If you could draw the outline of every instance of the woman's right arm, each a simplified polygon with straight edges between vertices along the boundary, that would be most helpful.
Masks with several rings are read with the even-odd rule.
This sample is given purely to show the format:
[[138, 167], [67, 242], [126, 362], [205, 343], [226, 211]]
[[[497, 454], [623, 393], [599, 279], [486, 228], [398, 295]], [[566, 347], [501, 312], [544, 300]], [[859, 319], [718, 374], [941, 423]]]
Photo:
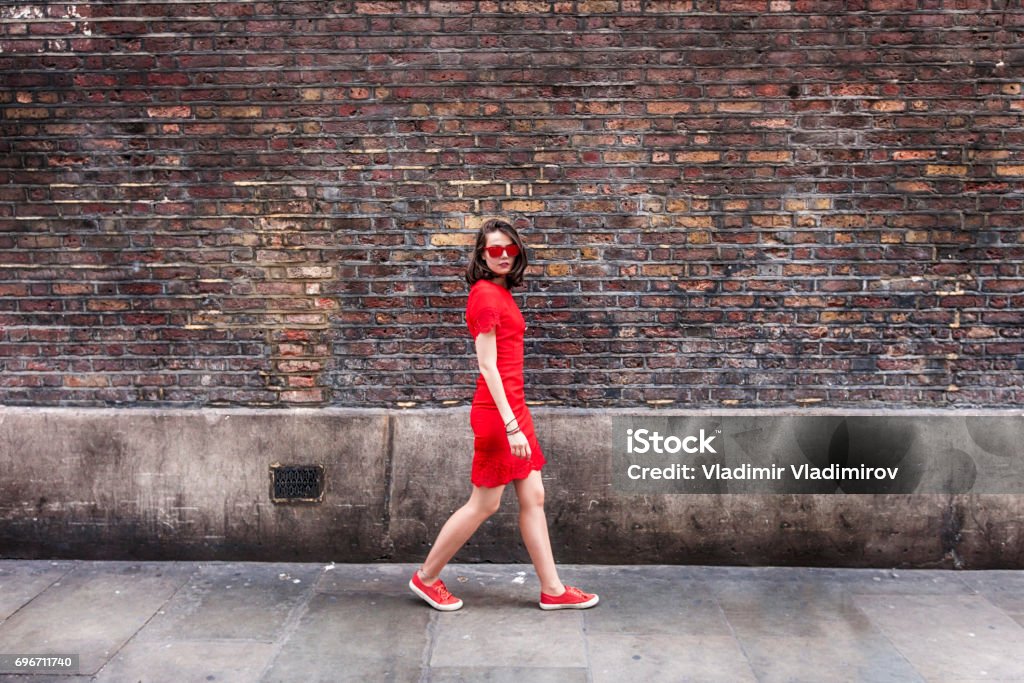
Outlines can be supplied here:
[[[479, 333], [475, 339], [475, 345], [479, 368], [492, 397], [505, 424], [510, 428], [517, 426], [517, 422], [509, 423], [515, 416], [508, 402], [497, 366], [497, 354], [496, 333], [493, 328], [488, 331]], [[531, 450], [525, 435], [520, 431], [508, 437], [513, 455], [526, 458], [531, 457]]]

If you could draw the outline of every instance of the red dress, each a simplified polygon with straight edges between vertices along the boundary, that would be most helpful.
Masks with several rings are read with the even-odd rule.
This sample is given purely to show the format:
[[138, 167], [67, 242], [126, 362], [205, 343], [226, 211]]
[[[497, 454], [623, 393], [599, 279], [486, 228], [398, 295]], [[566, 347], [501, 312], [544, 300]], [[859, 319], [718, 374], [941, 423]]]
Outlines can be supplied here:
[[474, 454], [471, 476], [472, 484], [481, 487], [494, 487], [504, 485], [515, 479], [525, 478], [533, 470], [540, 470], [546, 461], [535, 435], [532, 419], [525, 403], [523, 372], [524, 335], [526, 324], [511, 294], [504, 286], [483, 278], [472, 285], [467, 302], [466, 319], [469, 330], [474, 340], [478, 334], [496, 327], [497, 365], [506, 397], [521, 430], [529, 442], [531, 453], [529, 460], [512, 455], [504, 423], [482, 374], [477, 375], [476, 389], [470, 412], [470, 420], [474, 435]]

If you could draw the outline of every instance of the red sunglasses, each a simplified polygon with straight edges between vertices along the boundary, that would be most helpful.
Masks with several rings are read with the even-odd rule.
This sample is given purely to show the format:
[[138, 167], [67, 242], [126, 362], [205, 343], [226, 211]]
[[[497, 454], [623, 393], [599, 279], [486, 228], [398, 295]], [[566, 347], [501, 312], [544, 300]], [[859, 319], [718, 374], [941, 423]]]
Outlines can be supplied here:
[[503, 251], [507, 253], [509, 257], [516, 257], [519, 253], [519, 249], [517, 245], [513, 244], [502, 246], [492, 246], [484, 248], [492, 258], [498, 258], [502, 255]]

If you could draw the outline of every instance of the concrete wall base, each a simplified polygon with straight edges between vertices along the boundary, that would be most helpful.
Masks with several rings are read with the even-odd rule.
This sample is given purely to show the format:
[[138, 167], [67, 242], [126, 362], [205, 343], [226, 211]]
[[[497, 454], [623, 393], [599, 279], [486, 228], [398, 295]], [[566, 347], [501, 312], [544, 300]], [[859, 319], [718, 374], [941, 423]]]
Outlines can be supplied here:
[[[239, 560], [259, 561], [416, 562], [424, 558], [445, 519], [468, 499], [473, 440], [467, 407], [446, 410], [316, 409], [275, 410], [229, 409], [180, 410], [37, 408], [3, 407], [0, 416], [0, 556], [10, 559]], [[611, 486], [612, 415], [627, 411], [532, 408], [537, 434], [549, 462], [544, 471], [547, 516], [556, 561], [566, 563], [640, 563], [942, 568], [1024, 568], [1024, 494], [622, 494]], [[501, 506], [455, 558], [459, 562], [530, 562], [518, 531], [515, 490], [508, 486]], [[327, 487], [320, 503], [278, 504], [269, 500], [271, 463], [323, 464]], [[935, 416], [938, 412], [877, 411], [882, 415]]]

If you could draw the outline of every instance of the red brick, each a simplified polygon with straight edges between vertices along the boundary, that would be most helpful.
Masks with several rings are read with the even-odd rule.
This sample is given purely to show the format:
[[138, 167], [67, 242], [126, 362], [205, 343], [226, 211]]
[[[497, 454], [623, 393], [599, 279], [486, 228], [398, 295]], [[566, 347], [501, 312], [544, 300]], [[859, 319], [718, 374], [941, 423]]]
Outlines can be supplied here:
[[[0, 178], [0, 357], [15, 362], [0, 374], [0, 401], [91, 404], [390, 405], [466, 402], [475, 371], [462, 317], [464, 255], [483, 216], [503, 216], [520, 223], [532, 257], [526, 286], [517, 294], [532, 336], [532, 390], [539, 401], [585, 406], [701, 405], [944, 405], [998, 406], [985, 382], [952, 384], [930, 359], [956, 353], [958, 369], [1019, 389], [1021, 343], [1004, 335], [1021, 321], [1024, 244], [1018, 233], [1024, 206], [1015, 194], [1023, 174], [1020, 84], [962, 68], [1013, 53], [1012, 31], [991, 32], [981, 0], [923, 10], [912, 0], [873, 0], [851, 9], [836, 0], [485, 2], [341, 3], [325, 16], [309, 3], [213, 3], [188, 22], [189, 40], [181, 41], [183, 21], [158, 4], [142, 5], [129, 22], [105, 4], [81, 5], [93, 35], [53, 4], [32, 22], [8, 22], [0, 43], [6, 85], [4, 155]], [[853, 360], [876, 358], [898, 348], [882, 374], [851, 370]]]

